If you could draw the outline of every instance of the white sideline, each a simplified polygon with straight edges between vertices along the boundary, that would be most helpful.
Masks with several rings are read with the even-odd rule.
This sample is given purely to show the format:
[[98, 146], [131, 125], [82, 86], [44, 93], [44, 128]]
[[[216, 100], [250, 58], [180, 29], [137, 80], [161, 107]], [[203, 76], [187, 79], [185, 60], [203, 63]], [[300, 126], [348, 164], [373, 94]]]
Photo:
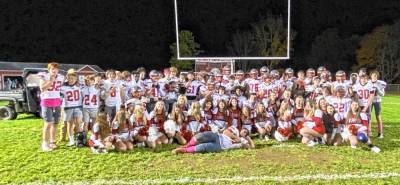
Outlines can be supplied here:
[[213, 178], [191, 178], [169, 179], [159, 179], [137, 180], [126, 181], [124, 180], [100, 180], [90, 181], [86, 182], [82, 181], [63, 183], [51, 182], [39, 183], [41, 182], [26, 183], [29, 184], [68, 184], [73, 185], [106, 184], [143, 184], [175, 184], [198, 183], [206, 183], [231, 182], [235, 182], [258, 181], [258, 180], [265, 181], [272, 181], [283, 182], [305, 180], [322, 180], [326, 181], [333, 180], [363, 179], [380, 179], [392, 177], [400, 177], [400, 174], [395, 172], [388, 172], [384, 173], [380, 173], [358, 174], [327, 174], [305, 175], [283, 176], [252, 176], [248, 177], [238, 176], [219, 178], [211, 179]]

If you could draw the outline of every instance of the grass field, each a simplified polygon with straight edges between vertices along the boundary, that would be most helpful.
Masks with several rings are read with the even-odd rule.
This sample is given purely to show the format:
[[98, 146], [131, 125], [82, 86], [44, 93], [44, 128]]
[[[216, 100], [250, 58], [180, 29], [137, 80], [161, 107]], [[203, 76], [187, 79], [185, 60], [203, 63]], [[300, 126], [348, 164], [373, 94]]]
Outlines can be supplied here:
[[380, 140], [376, 139], [376, 125], [374, 121], [373, 142], [383, 150], [379, 155], [371, 152], [366, 148], [351, 149], [347, 144], [339, 147], [321, 146], [310, 148], [302, 145], [297, 141], [292, 141], [282, 144], [275, 141], [267, 141], [256, 140], [257, 146], [256, 150], [236, 150], [210, 154], [202, 154], [172, 155], [170, 151], [177, 145], [165, 146], [153, 152], [146, 148], [137, 148], [133, 151], [128, 153], [111, 153], [103, 155], [93, 155], [88, 148], [77, 149], [67, 147], [65, 143], [59, 143], [59, 149], [49, 153], [40, 152], [41, 131], [42, 121], [30, 115], [20, 115], [16, 121], [0, 121], [0, 184], [7, 183], [52, 183], [57, 182], [79, 184], [164, 184], [189, 183], [202, 184], [207, 183], [230, 184], [277, 184], [307, 184], [311, 183], [326, 184], [396, 184], [400, 181], [400, 108], [400, 96], [388, 96], [384, 98], [383, 111], [385, 138]]

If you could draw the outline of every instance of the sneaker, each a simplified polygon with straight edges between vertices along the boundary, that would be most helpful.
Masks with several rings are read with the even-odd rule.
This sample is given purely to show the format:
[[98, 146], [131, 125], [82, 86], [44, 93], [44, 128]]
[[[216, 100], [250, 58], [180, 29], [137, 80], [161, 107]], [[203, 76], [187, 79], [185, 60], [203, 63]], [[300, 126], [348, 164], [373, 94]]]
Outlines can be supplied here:
[[313, 141], [309, 141], [307, 145], [309, 147], [313, 147], [318, 144], [317, 142]]
[[385, 138], [383, 136], [383, 134], [378, 134], [377, 138], [381, 139]]
[[381, 151], [380, 148], [379, 148], [375, 146], [374, 145], [371, 149], [371, 152], [378, 153]]
[[106, 153], [104, 154], [108, 153], [107, 149], [103, 148], [101, 149], [101, 153]]
[[140, 142], [135, 145], [138, 147], [145, 147], [145, 143], [144, 142]]
[[353, 149], [357, 149], [357, 146], [355, 145], [351, 145], [352, 150]]
[[270, 139], [268, 135], [265, 135], [264, 138], [265, 141], [269, 141]]
[[99, 154], [100, 153], [99, 150], [93, 147], [91, 149], [93, 154]]
[[53, 150], [54, 149], [50, 147], [46, 144], [44, 143], [43, 142], [41, 147], [43, 152], [49, 152]]
[[67, 145], [68, 146], [74, 146], [75, 144], [76, 143], [72, 140], [71, 139]]

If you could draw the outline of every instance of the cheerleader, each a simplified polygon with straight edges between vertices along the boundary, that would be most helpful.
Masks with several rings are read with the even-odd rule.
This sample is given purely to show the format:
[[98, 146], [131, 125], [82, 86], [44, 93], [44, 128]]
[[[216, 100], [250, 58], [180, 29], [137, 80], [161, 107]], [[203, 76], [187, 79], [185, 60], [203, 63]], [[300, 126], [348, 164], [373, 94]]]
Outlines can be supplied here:
[[361, 143], [366, 143], [370, 148], [372, 152], [379, 153], [380, 149], [372, 144], [370, 137], [368, 137], [368, 128], [369, 122], [367, 114], [364, 112], [362, 112], [359, 104], [357, 101], [353, 101], [351, 104], [350, 110], [347, 114], [345, 121], [346, 127], [347, 137], [344, 137], [345, 140], [349, 139], [351, 148], [357, 148], [357, 146]]
[[280, 142], [287, 141], [293, 133], [292, 125], [295, 120], [293, 118], [291, 109], [285, 109], [282, 114], [279, 118], [278, 120], [277, 129], [274, 134], [275, 139]]
[[199, 102], [198, 101], [194, 101], [191, 106], [190, 110], [188, 111], [187, 122], [188, 122], [187, 129], [192, 133], [190, 134], [194, 135], [199, 132], [203, 125], [202, 126], [201, 120], [202, 122], [201, 110], [201, 106]]
[[203, 126], [200, 130], [200, 132], [211, 131], [211, 127], [213, 114], [213, 104], [211, 99], [205, 99], [203, 106], [203, 110], [201, 112], [201, 117], [202, 115], [201, 121], [202, 119]]
[[147, 141], [148, 132], [147, 119], [146, 115], [145, 106], [142, 104], [137, 104], [134, 108], [133, 112], [130, 117], [130, 121], [133, 125], [133, 138], [137, 145], [140, 146], [144, 146], [146, 141]]
[[212, 131], [216, 133], [221, 132], [227, 128], [228, 116], [228, 114], [225, 102], [223, 101], [219, 101], [217, 105], [218, 105], [216, 109], [213, 112], [212, 120], [212, 124], [210, 126]]
[[159, 145], [162, 144], [167, 144], [169, 139], [165, 136], [164, 131], [165, 133], [164, 127], [164, 123], [167, 119], [166, 113], [166, 109], [163, 101], [157, 101], [152, 112], [148, 115], [147, 120], [148, 118], [148, 127], [149, 127], [147, 140], [147, 144], [150, 148], [155, 149], [157, 144]]
[[131, 122], [129, 120], [124, 105], [121, 105], [121, 106], [114, 119], [112, 123], [112, 132], [114, 135], [118, 135], [118, 136], [121, 141], [116, 143], [116, 150], [122, 152], [129, 151], [133, 149], [133, 126]]
[[249, 107], [245, 106], [242, 109], [241, 116], [242, 130], [245, 129], [251, 134], [254, 123], [254, 117], [251, 113], [251, 109]]
[[264, 138], [267, 142], [269, 139], [270, 134], [271, 136], [273, 125], [273, 120], [272, 115], [269, 115], [266, 111], [265, 107], [263, 103], [259, 102], [256, 107], [255, 124], [256, 127], [259, 134], [260, 138]]
[[187, 132], [186, 120], [186, 116], [178, 105], [174, 105], [170, 114], [169, 115], [169, 120], [168, 120], [164, 123], [164, 127], [167, 138], [168, 137], [170, 145], [172, 143], [174, 138], [178, 141], [178, 143], [182, 145], [186, 144], [186, 141], [184, 137], [183, 138], [183, 133]]
[[232, 97], [229, 102], [228, 112], [229, 116], [228, 127], [234, 127], [240, 130], [241, 130], [241, 111], [239, 105], [238, 99], [236, 97]]
[[295, 105], [293, 113], [293, 119], [295, 120], [294, 125], [294, 133], [298, 135], [299, 137], [300, 132], [299, 132], [301, 128], [304, 121], [304, 98], [301, 96], [297, 96], [295, 99]]
[[111, 135], [111, 129], [108, 122], [106, 113], [101, 112], [97, 115], [95, 124], [93, 126], [92, 131], [89, 142], [89, 145], [91, 149], [94, 154], [102, 153], [106, 153], [111, 150], [115, 148], [113, 144], [113, 138]]
[[304, 127], [300, 129], [300, 133], [302, 136], [302, 143], [312, 147], [318, 144], [314, 139], [318, 139], [322, 137], [325, 132], [325, 128], [322, 122], [322, 111], [317, 109], [316, 107], [316, 103], [312, 101], [307, 101], [305, 107], [304, 113], [305, 119], [303, 126]]

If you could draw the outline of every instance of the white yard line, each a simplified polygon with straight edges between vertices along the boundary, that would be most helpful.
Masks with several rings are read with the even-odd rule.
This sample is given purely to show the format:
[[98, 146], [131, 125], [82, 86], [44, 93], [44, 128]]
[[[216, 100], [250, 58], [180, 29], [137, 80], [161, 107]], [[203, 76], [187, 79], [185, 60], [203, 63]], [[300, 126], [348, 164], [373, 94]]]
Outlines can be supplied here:
[[400, 173], [390, 172], [385, 173], [380, 173], [358, 174], [325, 174], [305, 175], [283, 176], [250, 176], [248, 177], [238, 176], [219, 178], [190, 178], [168, 179], [156, 179], [134, 180], [100, 180], [90, 181], [86, 182], [82, 181], [63, 183], [52, 182], [40, 183], [39, 182], [27, 183], [28, 184], [68, 184], [72, 185], [111, 184], [117, 185], [124, 184], [175, 184], [198, 183], [204, 183], [213, 184], [221, 182], [235, 182], [260, 181], [267, 181], [286, 182], [304, 180], [323, 180], [327, 181], [334, 180], [362, 179], [381, 179], [393, 177], [400, 177]]

